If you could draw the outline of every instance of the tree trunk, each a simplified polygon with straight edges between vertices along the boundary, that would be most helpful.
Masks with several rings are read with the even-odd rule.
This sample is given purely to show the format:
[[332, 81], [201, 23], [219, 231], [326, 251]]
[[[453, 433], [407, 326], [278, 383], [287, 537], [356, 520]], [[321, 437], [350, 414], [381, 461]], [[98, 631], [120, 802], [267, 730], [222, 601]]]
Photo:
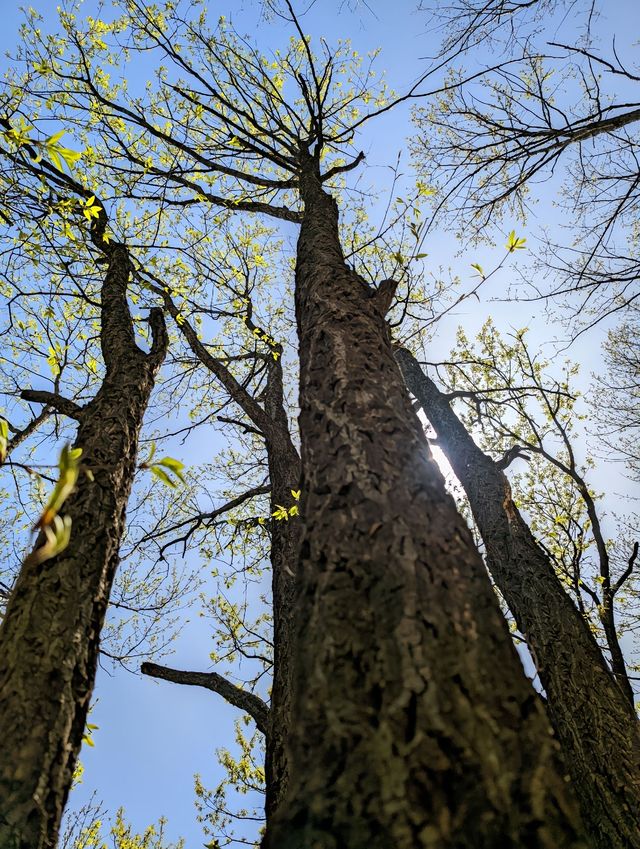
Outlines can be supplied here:
[[[266, 784], [265, 814], [268, 823], [281, 803], [288, 786], [289, 777], [287, 742], [291, 721], [291, 632], [295, 593], [294, 578], [299, 544], [300, 520], [294, 517], [288, 521], [272, 521], [270, 560], [272, 571], [272, 598], [274, 661], [269, 730], [266, 740], [265, 774]], [[281, 361], [271, 365], [265, 403], [265, 411], [274, 424], [266, 438], [271, 490], [272, 513], [278, 505], [292, 504], [291, 490], [300, 487], [300, 458], [291, 439], [288, 420], [284, 404]]]
[[[294, 594], [294, 573], [298, 549], [300, 524], [297, 519], [291, 521], [271, 521], [271, 548], [274, 663], [272, 690], [272, 707], [269, 712], [265, 766], [266, 791], [265, 810], [267, 819], [274, 813], [286, 789], [288, 775], [286, 741], [290, 720], [290, 663], [291, 641], [290, 636]], [[213, 356], [200, 341], [193, 327], [185, 320], [178, 322], [179, 310], [169, 294], [159, 286], [155, 291], [163, 298], [166, 309], [176, 320], [179, 328], [196, 357], [219, 381], [265, 439], [269, 469], [271, 513], [279, 506], [292, 503], [291, 489], [298, 489], [300, 480], [300, 457], [292, 440], [284, 402], [282, 362], [279, 349], [277, 358], [269, 361], [266, 392], [263, 406], [238, 382], [223, 362]]]
[[549, 560], [513, 503], [509, 482], [496, 463], [479, 449], [444, 397], [409, 352], [401, 348], [395, 353], [410, 391], [416, 397], [435, 430], [441, 446], [465, 490], [486, 549], [487, 566], [525, 636], [547, 695], [549, 713], [582, 807], [583, 821], [595, 845], [603, 849], [640, 848], [640, 729], [635, 712], [612, 675], [587, 624], [563, 588]]
[[338, 210], [308, 162], [300, 181], [305, 210], [298, 244], [296, 300], [301, 366], [302, 539], [296, 584], [292, 685], [293, 712], [287, 797], [267, 828], [263, 849], [481, 849], [585, 847], [570, 789], [556, 767], [557, 748], [540, 701], [527, 682], [481, 560], [432, 459], [394, 358], [383, 313], [374, 292], [345, 264], [338, 237]]
[[101, 388], [90, 403], [76, 412], [79, 424], [75, 446], [82, 448], [82, 464], [94, 475], [92, 480], [81, 473], [76, 490], [63, 506], [63, 513], [72, 519], [71, 540], [65, 551], [37, 567], [26, 562], [18, 577], [0, 632], [0, 651], [3, 661], [0, 683], [0, 842], [1, 849], [53, 849], [81, 743], [96, 672], [100, 633], [118, 560], [118, 550], [125, 523], [125, 510], [135, 470], [138, 435], [157, 371], [166, 353], [167, 338], [161, 310], [152, 310], [153, 349], [147, 355], [136, 346], [126, 293], [131, 268], [126, 247], [114, 244], [105, 249], [109, 264], [102, 290], [101, 342], [106, 372]]

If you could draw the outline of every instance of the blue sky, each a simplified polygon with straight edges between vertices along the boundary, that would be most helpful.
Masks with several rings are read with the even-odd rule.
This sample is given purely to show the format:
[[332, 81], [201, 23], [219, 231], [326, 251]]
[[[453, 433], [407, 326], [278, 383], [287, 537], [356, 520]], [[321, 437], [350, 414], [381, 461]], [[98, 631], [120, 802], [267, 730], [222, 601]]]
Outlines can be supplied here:
[[[74, 805], [88, 797], [94, 789], [112, 813], [122, 804], [135, 827], [141, 829], [161, 816], [167, 816], [169, 837], [186, 836], [188, 848], [200, 846], [203, 841], [193, 805], [193, 773], [200, 773], [206, 785], [213, 788], [220, 776], [213, 750], [233, 743], [233, 722], [238, 713], [210, 691], [158, 682], [122, 671], [104, 669], [99, 672], [96, 693], [97, 703], [91, 720], [100, 727], [95, 734], [95, 748], [83, 748], [84, 783], [73, 796]], [[363, 8], [353, 15], [346, 4], [319, 0], [304, 20], [305, 29], [316, 37], [323, 35], [329, 43], [348, 35], [361, 53], [382, 46], [378, 67], [386, 69], [390, 85], [400, 91], [413, 82], [425, 65], [422, 58], [437, 51], [437, 41], [425, 31], [426, 17], [416, 12], [417, 0], [397, 0], [393, 3], [368, 0], [375, 14]], [[462, 322], [471, 334], [491, 314], [502, 330], [533, 323], [538, 341], [545, 344], [562, 332], [547, 325], [539, 305], [488, 303], [487, 298], [503, 291], [508, 280], [502, 276], [480, 305], [472, 298], [443, 327], [433, 347], [434, 357], [447, 354], [455, 325]], [[403, 108], [372, 126], [362, 143], [367, 155], [367, 179], [383, 187], [381, 195], [388, 186], [388, 166], [394, 163], [399, 150], [405, 151], [403, 160], [408, 168], [405, 138], [412, 132], [407, 109]], [[290, 31], [278, 22], [266, 22], [257, 14], [257, 3], [246, 0], [242, 4], [216, 3], [216, 14], [225, 14], [240, 30], [253, 36], [262, 44], [273, 48], [289, 39]], [[167, 664], [180, 668], [207, 670], [211, 639], [208, 623], [198, 617], [196, 606]], [[492, 251], [487, 249], [456, 258], [458, 245], [452, 233], [434, 234], [425, 247], [434, 266], [450, 264], [462, 274], [470, 274], [469, 262], [479, 259], [490, 268]], [[13, 49], [21, 16], [13, 3], [4, 0], [0, 47], [1, 52]], [[624, 31], [632, 20], [638, 23], [637, 0], [618, 1], [614, 12], [608, 10], [611, 27]], [[586, 373], [597, 366], [597, 335], [580, 342], [569, 354], [581, 360]], [[556, 214], [543, 194], [541, 204], [545, 222], [552, 223]], [[55, 4], [32, 0], [33, 7], [50, 17]], [[140, 72], [133, 62], [128, 69], [129, 76]], [[86, 3], [88, 14], [94, 5]], [[610, 478], [602, 476], [604, 487]]]

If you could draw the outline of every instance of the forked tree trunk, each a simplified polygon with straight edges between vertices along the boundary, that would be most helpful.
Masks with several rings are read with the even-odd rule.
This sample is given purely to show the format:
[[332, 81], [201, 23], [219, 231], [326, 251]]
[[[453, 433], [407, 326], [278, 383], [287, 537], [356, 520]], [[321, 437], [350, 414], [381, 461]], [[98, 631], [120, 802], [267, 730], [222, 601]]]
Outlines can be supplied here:
[[605, 664], [604, 658], [588, 625], [563, 588], [545, 552], [541, 549], [513, 502], [508, 480], [492, 459], [480, 450], [441, 392], [409, 352], [401, 348], [395, 353], [408, 387], [423, 408], [454, 471], [463, 486], [486, 549], [487, 566], [526, 638], [547, 696], [549, 714], [582, 807], [583, 821], [595, 845], [603, 849], [640, 849], [640, 725], [628, 699]]
[[337, 205], [322, 188], [309, 157], [300, 183], [305, 212], [298, 243], [296, 298], [301, 370], [302, 538], [295, 605], [293, 695], [288, 794], [266, 831], [264, 849], [489, 849], [585, 847], [571, 791], [557, 767], [557, 749], [541, 703], [526, 680], [480, 558], [432, 459], [394, 358], [382, 310], [371, 289], [345, 264], [339, 241]]
[[130, 267], [126, 248], [113, 244], [108, 250], [109, 265], [102, 291], [101, 340], [106, 373], [100, 389], [90, 404], [75, 413], [79, 423], [75, 445], [83, 449], [82, 464], [93, 473], [93, 481], [81, 473], [76, 490], [63, 506], [63, 513], [72, 519], [71, 541], [64, 552], [36, 567], [27, 562], [19, 574], [0, 632], [0, 834], [1, 849], [53, 849], [83, 734], [96, 671], [100, 633], [118, 560], [118, 551], [125, 520], [125, 510], [135, 470], [138, 436], [156, 374], [166, 352], [167, 339], [161, 310], [153, 310], [150, 319], [154, 341], [150, 354], [137, 348], [126, 296]]

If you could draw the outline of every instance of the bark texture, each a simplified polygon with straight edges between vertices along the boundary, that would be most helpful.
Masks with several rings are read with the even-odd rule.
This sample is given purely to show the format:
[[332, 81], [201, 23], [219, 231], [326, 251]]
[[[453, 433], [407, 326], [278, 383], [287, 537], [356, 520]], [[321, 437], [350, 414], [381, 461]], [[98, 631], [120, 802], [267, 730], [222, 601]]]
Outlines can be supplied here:
[[305, 160], [300, 185], [305, 210], [298, 243], [296, 301], [300, 354], [300, 417], [302, 472], [302, 537], [296, 584], [292, 685], [294, 722], [290, 728], [289, 792], [267, 828], [263, 849], [502, 849], [584, 847], [578, 815], [568, 784], [556, 767], [557, 748], [540, 701], [525, 678], [481, 560], [432, 459], [394, 357], [384, 317], [370, 287], [345, 264], [339, 240], [337, 205], [322, 188], [312, 157]]
[[156, 374], [166, 352], [167, 338], [161, 310], [152, 310], [150, 318], [154, 346], [148, 354], [137, 348], [126, 293], [131, 268], [126, 247], [114, 244], [102, 248], [109, 262], [102, 290], [101, 343], [106, 372], [99, 393], [75, 416], [79, 421], [75, 446], [83, 448], [82, 463], [93, 475], [93, 481], [81, 473], [76, 490], [66, 502], [62, 512], [72, 518], [71, 542], [64, 552], [39, 566], [25, 565], [19, 574], [0, 632], [1, 670], [0, 674], [0, 845], [4, 849], [53, 849], [81, 743], [96, 670], [100, 633], [118, 560], [118, 551], [125, 520], [125, 510], [135, 470], [138, 436]]
[[465, 491], [486, 549], [487, 566], [526, 638], [547, 696], [548, 711], [582, 807], [583, 820], [593, 842], [601, 849], [637, 849], [640, 845], [640, 727], [634, 710], [609, 669], [587, 623], [561, 585], [551, 563], [513, 503], [508, 479], [492, 459], [480, 450], [433, 381], [424, 373], [411, 353], [401, 348], [395, 353], [410, 391], [417, 399], [436, 432], [440, 444]]

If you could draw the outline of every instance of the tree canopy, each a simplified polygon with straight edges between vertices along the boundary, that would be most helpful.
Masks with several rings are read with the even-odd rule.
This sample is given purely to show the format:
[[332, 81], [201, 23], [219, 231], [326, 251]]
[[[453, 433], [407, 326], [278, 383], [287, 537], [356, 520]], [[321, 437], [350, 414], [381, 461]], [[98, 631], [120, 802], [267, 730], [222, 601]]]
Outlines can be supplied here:
[[[621, 23], [590, 2], [422, 2], [397, 11], [421, 27], [413, 65], [385, 74], [385, 45], [370, 44], [367, 27], [390, 22], [389, 13], [364, 2], [305, 9], [287, 0], [253, 4], [227, 17], [199, 2], [77, 4], [69, 0], [57, 10], [28, 9], [0, 87], [0, 290], [2, 317], [0, 453], [3, 498], [0, 649], [0, 845], [13, 848], [168, 847], [183, 833], [203, 835], [209, 846], [316, 847], [640, 847], [640, 731], [637, 718], [638, 530], [631, 485], [637, 481], [637, 77], [631, 45], [610, 39]], [[145, 819], [97, 764], [112, 731], [99, 694], [146, 688], [145, 716], [155, 727], [202, 688], [214, 713], [223, 702], [234, 709], [235, 733], [214, 734], [219, 777], [195, 776], [196, 819], [156, 804]], [[343, 36], [352, 26], [364, 52]], [[175, 646], [186, 664], [165, 659]], [[178, 719], [179, 736], [195, 732]]]

